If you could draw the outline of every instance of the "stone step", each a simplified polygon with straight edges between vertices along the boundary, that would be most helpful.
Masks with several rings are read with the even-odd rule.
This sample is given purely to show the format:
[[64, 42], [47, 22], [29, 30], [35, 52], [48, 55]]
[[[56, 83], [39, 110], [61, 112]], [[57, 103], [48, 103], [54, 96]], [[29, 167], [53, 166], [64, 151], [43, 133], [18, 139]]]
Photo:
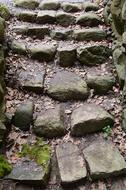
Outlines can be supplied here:
[[77, 12], [82, 10], [89, 11], [97, 11], [99, 8], [97, 4], [95, 3], [91, 3], [90, 1], [88, 2], [80, 1], [72, 0], [74, 1], [69, 1], [47, 0], [49, 1], [44, 0], [39, 3], [37, 0], [16, 0], [14, 1], [15, 5], [15, 6], [24, 8], [29, 9], [35, 9], [37, 7], [42, 10], [55, 10], [62, 9], [67, 12]]
[[108, 126], [112, 126], [114, 121], [113, 117], [104, 109], [101, 106], [93, 104], [84, 104], [84, 105], [77, 108], [72, 112], [71, 119], [71, 134], [74, 136], [83, 136], [88, 133], [93, 133], [99, 131], [101, 131], [104, 127]]
[[77, 182], [81, 180], [84, 180], [86, 177], [87, 176], [86, 165], [82, 156], [80, 153], [79, 148], [77, 146], [70, 142], [66, 143], [63, 143], [57, 146], [56, 148], [56, 152], [58, 164], [59, 170], [61, 181], [62, 184], [68, 184]]
[[74, 65], [78, 60], [81, 64], [86, 65], [92, 67], [90, 66], [95, 66], [99, 65], [103, 63], [108, 59], [111, 54], [111, 50], [105, 44], [101, 43], [97, 43], [96, 45], [88, 44], [84, 46], [82, 46], [82, 44], [77, 43], [73, 43], [73, 44], [67, 41], [66, 42], [60, 41], [61, 42], [53, 41], [53, 40], [48, 42], [43, 40], [43, 42], [39, 42], [38, 44], [34, 43], [27, 43], [24, 41], [17, 41], [15, 40], [10, 43], [10, 47], [14, 53], [27, 55], [34, 59], [41, 61], [45, 61], [47, 62], [54, 61], [54, 59], [56, 59], [58, 64], [62, 67], [70, 67]]
[[[61, 26], [62, 27], [55, 26], [51, 27], [49, 24], [49, 26], [45, 25], [33, 24], [35, 25], [28, 24], [25, 24], [21, 25], [13, 27], [13, 32], [15, 33], [24, 35], [39, 38], [37, 39], [42, 39], [47, 36], [48, 36], [53, 39], [58, 41], [63, 40], [70, 41], [68, 40], [85, 41], [91, 41], [89, 40], [95, 41], [105, 40], [107, 35], [105, 31], [95, 27], [87, 29], [76, 29], [77, 27], [68, 28]], [[96, 37], [91, 36], [93, 35], [96, 35]]]
[[28, 11], [27, 12], [26, 10], [21, 12], [16, 15], [19, 20], [26, 22], [33, 22], [41, 24], [58, 24], [62, 26], [67, 26], [76, 24], [82, 26], [97, 26], [103, 23], [100, 17], [95, 13], [90, 12], [86, 13], [80, 13], [79, 16], [77, 16], [73, 14], [64, 12], [65, 11], [61, 11], [45, 10], [36, 12]]

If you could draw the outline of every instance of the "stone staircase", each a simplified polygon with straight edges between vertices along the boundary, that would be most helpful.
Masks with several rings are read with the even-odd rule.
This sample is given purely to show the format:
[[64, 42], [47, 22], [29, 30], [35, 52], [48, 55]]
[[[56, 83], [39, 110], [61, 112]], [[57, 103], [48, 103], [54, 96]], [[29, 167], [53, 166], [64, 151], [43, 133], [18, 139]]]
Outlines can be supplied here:
[[[19, 106], [16, 110], [14, 117], [15, 119], [13, 124], [22, 131], [28, 131], [31, 125], [32, 133], [39, 137], [43, 137], [47, 140], [48, 139], [53, 151], [56, 153], [55, 161], [59, 169], [55, 171], [53, 161], [52, 164], [48, 163], [48, 167], [52, 169], [50, 180], [46, 180], [50, 170], [46, 171], [38, 166], [24, 163], [16, 164], [11, 173], [5, 178], [11, 180], [15, 180], [22, 183], [37, 185], [37, 189], [42, 189], [38, 186], [47, 184], [47, 189], [54, 189], [58, 190], [62, 189], [99, 190], [102, 188], [98, 185], [94, 185], [96, 180], [103, 180], [102, 190], [116, 190], [117, 186], [110, 185], [109, 189], [105, 180], [118, 176], [126, 175], [126, 163], [124, 158], [115, 145], [111, 141], [103, 139], [103, 128], [116, 126], [116, 122], [114, 118], [116, 115], [116, 105], [118, 108], [118, 102], [115, 102], [111, 108], [113, 99], [118, 95], [114, 89], [117, 84], [116, 74], [113, 72], [114, 68], [111, 55], [112, 55], [111, 45], [108, 35], [108, 28], [104, 23], [102, 15], [100, 15], [99, 6], [94, 3], [78, 1], [74, 2], [42, 1], [37, 9], [33, 10], [29, 9], [23, 10], [16, 14], [9, 23], [6, 34], [10, 51], [7, 61], [7, 82], [8, 88], [18, 89], [20, 97], [22, 92], [27, 102], [23, 102], [23, 98], [19, 98], [15, 97], [17, 101], [16, 107]], [[13, 61], [17, 58], [17, 62]]]

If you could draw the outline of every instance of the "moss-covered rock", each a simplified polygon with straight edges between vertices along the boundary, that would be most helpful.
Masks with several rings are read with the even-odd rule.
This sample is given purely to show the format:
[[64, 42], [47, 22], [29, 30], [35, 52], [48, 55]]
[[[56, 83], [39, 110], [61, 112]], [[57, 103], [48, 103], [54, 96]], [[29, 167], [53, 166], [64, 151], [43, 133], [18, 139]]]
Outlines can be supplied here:
[[4, 19], [0, 17], [0, 43], [3, 42], [4, 38], [4, 31], [5, 27], [4, 23]]
[[10, 18], [10, 14], [9, 10], [5, 5], [1, 4], [0, 5], [0, 16], [6, 20], [8, 20]]
[[11, 172], [12, 168], [11, 164], [8, 162], [4, 156], [5, 155], [1, 155], [0, 153], [0, 178], [2, 178], [7, 174]]
[[48, 181], [50, 170], [51, 149], [50, 146], [40, 139], [38, 139], [36, 143], [33, 145], [29, 145], [27, 144], [23, 145], [21, 152], [19, 154], [20, 157], [27, 157], [27, 159], [21, 159], [21, 162], [17, 164], [15, 164], [12, 171], [6, 178], [7, 179], [15, 180], [19, 182], [25, 183], [30, 185], [46, 185]]

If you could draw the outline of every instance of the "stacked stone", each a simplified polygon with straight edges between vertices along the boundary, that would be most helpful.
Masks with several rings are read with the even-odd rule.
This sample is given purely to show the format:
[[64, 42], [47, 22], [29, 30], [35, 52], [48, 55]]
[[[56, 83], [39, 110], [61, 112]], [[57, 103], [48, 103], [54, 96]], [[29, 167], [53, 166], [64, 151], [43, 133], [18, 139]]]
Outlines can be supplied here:
[[5, 104], [4, 99], [5, 90], [4, 75], [5, 68], [4, 51], [3, 45], [5, 38], [5, 20], [9, 19], [10, 15], [9, 11], [8, 10], [4, 5], [0, 4], [0, 145], [2, 144], [3, 138], [5, 134], [6, 130], [6, 128], [4, 124], [5, 120], [4, 113]]
[[[94, 12], [98, 10], [98, 5], [91, 3], [74, 3], [62, 2], [51, 0], [43, 0], [40, 4], [35, 0], [14, 0], [16, 5], [31, 10], [21, 10], [16, 16], [19, 23], [25, 22], [25, 24], [13, 28], [14, 32], [23, 36], [36, 36], [42, 41], [38, 43], [28, 43], [21, 40], [17, 41], [13, 40], [9, 45], [12, 52], [26, 56], [30, 58], [28, 64], [25, 65], [25, 69], [21, 69], [18, 73], [18, 78], [19, 86], [23, 89], [51, 97], [56, 104], [55, 108], [46, 109], [34, 117], [34, 102], [30, 101], [23, 102], [16, 110], [12, 121], [13, 125], [23, 131], [27, 131], [31, 129], [36, 136], [51, 139], [63, 137], [69, 131], [72, 138], [81, 137], [85, 137], [85, 135], [95, 133], [101, 131], [107, 126], [111, 127], [114, 123], [114, 119], [112, 115], [101, 106], [94, 103], [87, 103], [86, 101], [92, 88], [95, 94], [102, 95], [107, 94], [112, 88], [115, 83], [115, 78], [110, 72], [99, 74], [97, 70], [92, 73], [87, 71], [84, 78], [80, 76], [75, 72], [73, 72], [69, 69], [79, 63], [81, 67], [91, 68], [104, 64], [111, 55], [111, 49], [103, 43], [106, 39], [106, 33], [104, 27], [100, 27], [103, 23], [102, 19]], [[80, 149], [76, 143], [68, 142], [59, 144], [56, 148], [56, 154], [61, 184], [72, 184], [80, 181], [84, 181], [89, 179], [96, 180], [122, 175], [126, 173], [126, 163], [123, 157], [117, 149], [110, 143], [96, 140], [86, 147], [84, 146]], [[25, 160], [24, 163], [16, 164], [11, 173], [5, 178], [20, 182], [41, 185], [47, 184], [50, 170], [50, 162], [47, 163], [47, 169], [35, 164], [32, 165], [31, 160]], [[74, 102], [80, 101], [82, 104], [78, 107], [74, 108], [70, 114], [66, 116], [66, 111], [63, 105], [72, 104]], [[50, 64], [54, 65], [56, 63], [57, 68], [48, 81], [48, 74], [46, 65]], [[43, 40], [48, 36], [49, 38], [48, 42]], [[62, 44], [60, 44], [60, 40], [65, 42]]]
[[109, 1], [105, 9], [105, 17], [107, 21], [107, 23], [111, 23], [114, 35], [113, 52], [113, 58], [116, 69], [117, 72], [120, 85], [123, 90], [123, 99], [122, 97], [123, 105], [123, 111], [122, 115], [123, 119], [122, 126], [125, 132], [126, 130], [126, 1], [124, 0], [112, 0], [114, 1]]

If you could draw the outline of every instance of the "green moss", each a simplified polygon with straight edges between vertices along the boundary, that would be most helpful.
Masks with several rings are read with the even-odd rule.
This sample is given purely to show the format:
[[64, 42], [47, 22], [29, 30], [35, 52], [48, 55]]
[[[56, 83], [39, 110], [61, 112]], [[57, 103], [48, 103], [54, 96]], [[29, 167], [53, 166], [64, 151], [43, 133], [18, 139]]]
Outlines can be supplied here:
[[0, 5], [0, 16], [6, 20], [8, 20], [10, 17], [10, 13], [8, 9], [5, 5], [1, 4]]
[[11, 164], [8, 162], [4, 156], [5, 155], [0, 155], [0, 178], [4, 177], [5, 175], [11, 172], [12, 168]]
[[18, 154], [22, 157], [26, 157], [27, 156], [31, 159], [36, 161], [37, 164], [44, 166], [45, 170], [46, 168], [46, 166], [50, 159], [51, 155], [51, 149], [49, 145], [45, 143], [42, 139], [39, 138], [35, 144], [31, 146], [27, 144], [24, 144], [20, 153]]

